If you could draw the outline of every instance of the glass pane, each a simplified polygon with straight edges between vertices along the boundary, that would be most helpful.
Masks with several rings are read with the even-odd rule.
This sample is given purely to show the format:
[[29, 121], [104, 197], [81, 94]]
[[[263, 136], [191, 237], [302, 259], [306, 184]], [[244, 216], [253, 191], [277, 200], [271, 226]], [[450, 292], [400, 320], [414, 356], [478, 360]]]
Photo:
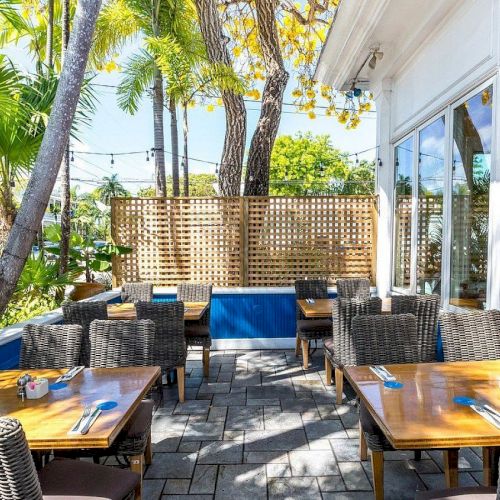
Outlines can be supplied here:
[[454, 133], [452, 176], [452, 239], [450, 303], [457, 306], [477, 309], [484, 308], [486, 299], [488, 243], [488, 218], [492, 128], [492, 98], [493, 90], [490, 86], [454, 110]]
[[393, 286], [403, 288], [409, 288], [411, 276], [410, 270], [411, 258], [411, 224], [412, 202], [413, 168], [413, 139], [411, 137], [395, 148], [395, 212], [394, 216], [395, 224], [394, 278]]
[[445, 118], [441, 117], [420, 131], [419, 135], [418, 186], [419, 191], [418, 195], [417, 270], [417, 293], [423, 294], [440, 293], [441, 284], [442, 237], [444, 176], [445, 164], [444, 160], [445, 150]]

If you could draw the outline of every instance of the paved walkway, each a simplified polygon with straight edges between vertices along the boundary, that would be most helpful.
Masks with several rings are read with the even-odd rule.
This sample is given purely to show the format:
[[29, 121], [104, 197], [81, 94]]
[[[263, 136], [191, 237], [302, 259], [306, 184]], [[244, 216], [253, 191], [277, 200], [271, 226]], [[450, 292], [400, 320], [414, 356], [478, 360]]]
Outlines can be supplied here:
[[[144, 498], [227, 499], [372, 499], [370, 462], [360, 462], [358, 452], [358, 418], [354, 395], [348, 392], [344, 405], [334, 405], [335, 389], [324, 385], [324, 369], [322, 351], [318, 350], [312, 357], [311, 368], [305, 373], [293, 351], [216, 351], [211, 354], [210, 380], [202, 379], [201, 352], [190, 351], [186, 368], [186, 403], [177, 403], [177, 386], [165, 388], [163, 405], [155, 413], [153, 427], [153, 463], [146, 472]], [[414, 462], [412, 453], [385, 453], [385, 481], [386, 499], [413, 499], [415, 490], [440, 488], [444, 486], [441, 452], [423, 453], [421, 462]], [[460, 459], [460, 485], [476, 485], [482, 478], [480, 450], [464, 449]]]

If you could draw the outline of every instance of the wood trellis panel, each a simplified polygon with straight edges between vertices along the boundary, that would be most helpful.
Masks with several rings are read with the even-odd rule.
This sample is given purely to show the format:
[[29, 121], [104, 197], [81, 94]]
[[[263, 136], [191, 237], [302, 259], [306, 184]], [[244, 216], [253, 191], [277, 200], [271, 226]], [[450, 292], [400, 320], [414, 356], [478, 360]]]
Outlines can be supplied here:
[[377, 211], [375, 196], [326, 196], [297, 198], [279, 197], [220, 198], [117, 198], [112, 201], [112, 236], [115, 243], [133, 247], [133, 253], [113, 260], [113, 276], [115, 285], [135, 281], [149, 281], [158, 286], [174, 286], [183, 281], [211, 282], [216, 286], [289, 286], [299, 277], [325, 277], [333, 284], [338, 277], [370, 277], [374, 283], [375, 277]]

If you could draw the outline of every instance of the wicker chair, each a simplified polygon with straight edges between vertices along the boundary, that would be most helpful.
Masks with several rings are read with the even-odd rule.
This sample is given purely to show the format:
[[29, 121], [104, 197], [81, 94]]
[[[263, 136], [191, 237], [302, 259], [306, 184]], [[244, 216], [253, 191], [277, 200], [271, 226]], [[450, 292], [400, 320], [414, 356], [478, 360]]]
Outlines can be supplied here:
[[[296, 305], [296, 346], [295, 353], [298, 357], [302, 352], [303, 360], [303, 368], [308, 370], [309, 360], [309, 344], [311, 340], [323, 339], [331, 335], [332, 323], [329, 318], [323, 319], [307, 319], [302, 312], [297, 302]], [[313, 299], [328, 299], [327, 281], [319, 279], [305, 280], [295, 280], [295, 289], [296, 301], [310, 298]]]
[[140, 478], [138, 474], [128, 471], [74, 460], [56, 459], [51, 462], [37, 474], [35, 467], [22, 426], [18, 420], [2, 416], [0, 420], [0, 498], [5, 500], [12, 499], [41, 500], [45, 498], [104, 498], [112, 500], [120, 500], [133, 497], [140, 498]]
[[151, 302], [153, 298], [153, 283], [126, 283], [122, 286], [121, 297], [122, 302], [135, 303], [141, 301]]
[[[401, 363], [416, 363], [420, 361], [417, 346], [417, 320], [413, 314], [402, 314], [398, 315], [358, 316], [352, 320], [352, 337], [354, 345], [356, 360], [356, 365], [365, 365]], [[360, 453], [362, 461], [367, 459], [367, 448], [371, 449], [371, 456], [374, 490], [376, 499], [383, 498], [384, 451], [390, 451], [394, 449], [362, 402], [360, 408]], [[416, 451], [416, 458], [420, 459], [420, 452]]]
[[441, 336], [443, 345], [444, 361], [476, 361], [500, 358], [500, 311], [494, 310], [482, 311], [464, 313], [442, 313], [440, 317]]
[[331, 385], [332, 377], [332, 367], [335, 371], [336, 403], [341, 405], [343, 398], [343, 367], [356, 365], [357, 361], [356, 352], [351, 332], [351, 324], [354, 318], [359, 315], [381, 315], [382, 302], [380, 298], [374, 297], [375, 298], [357, 299], [336, 299], [332, 310], [333, 328], [333, 335], [324, 340], [324, 346], [326, 381], [327, 385]]
[[431, 362], [436, 360], [437, 338], [437, 334], [440, 304], [440, 295], [413, 295], [411, 296], [399, 295], [391, 297], [391, 314], [414, 314], [417, 319], [417, 329], [419, 356], [421, 362]]
[[19, 367], [21, 369], [66, 368], [70, 368], [78, 365], [81, 348], [82, 336], [82, 328], [78, 325], [39, 325], [29, 324], [24, 327], [22, 336], [21, 345]]
[[153, 355], [153, 363], [160, 366], [165, 373], [175, 368], [177, 372], [179, 399], [180, 402], [184, 402], [184, 388], [185, 366], [187, 354], [186, 341], [184, 331], [184, 306], [183, 302], [166, 302], [162, 303], [142, 302], [136, 304], [137, 320], [150, 319], [155, 323], [156, 330], [155, 335], [155, 341]]
[[210, 353], [211, 343], [212, 342], [210, 330], [210, 315], [212, 292], [212, 284], [180, 283], [177, 288], [177, 300], [185, 302], [208, 302], [209, 306], [202, 318], [198, 321], [189, 321], [185, 322], [185, 333], [187, 346], [197, 346], [202, 347], [203, 353], [203, 370], [205, 378], [209, 376]]
[[[155, 337], [155, 323], [150, 320], [122, 321], [106, 321], [96, 320], [91, 323], [90, 330], [91, 352], [90, 363], [93, 368], [105, 368], [135, 366], [152, 366]], [[141, 483], [144, 464], [150, 464], [152, 460], [151, 439], [152, 414], [154, 405], [152, 400], [144, 400], [129, 421], [127, 426], [120, 434], [109, 449], [101, 451], [100, 456], [119, 455], [128, 458], [132, 470], [141, 474]], [[95, 451], [91, 455], [96, 456]]]
[[336, 285], [337, 289], [337, 297], [350, 299], [351, 298], [370, 298], [371, 295], [370, 290], [370, 280], [366, 278], [359, 279], [337, 279]]
[[89, 334], [90, 324], [94, 319], [104, 320], [108, 320], [107, 307], [106, 301], [97, 301], [93, 302], [69, 302], [62, 305], [64, 324], [70, 324], [81, 325], [83, 332], [80, 358], [78, 364], [88, 367], [90, 366], [90, 343]]

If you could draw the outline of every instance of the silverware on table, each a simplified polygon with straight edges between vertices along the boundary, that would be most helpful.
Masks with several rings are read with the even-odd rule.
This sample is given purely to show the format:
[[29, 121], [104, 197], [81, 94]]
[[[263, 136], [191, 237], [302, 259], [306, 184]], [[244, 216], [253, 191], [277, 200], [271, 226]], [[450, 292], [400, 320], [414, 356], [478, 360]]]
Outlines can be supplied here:
[[86, 419], [91, 413], [91, 405], [86, 405], [83, 410], [82, 414], [76, 424], [72, 427], [71, 432], [77, 432], [84, 419]]
[[101, 410], [100, 409], [96, 407], [88, 417], [83, 427], [80, 431], [80, 434], [84, 435], [88, 432], [90, 428], [93, 424], [101, 412]]

